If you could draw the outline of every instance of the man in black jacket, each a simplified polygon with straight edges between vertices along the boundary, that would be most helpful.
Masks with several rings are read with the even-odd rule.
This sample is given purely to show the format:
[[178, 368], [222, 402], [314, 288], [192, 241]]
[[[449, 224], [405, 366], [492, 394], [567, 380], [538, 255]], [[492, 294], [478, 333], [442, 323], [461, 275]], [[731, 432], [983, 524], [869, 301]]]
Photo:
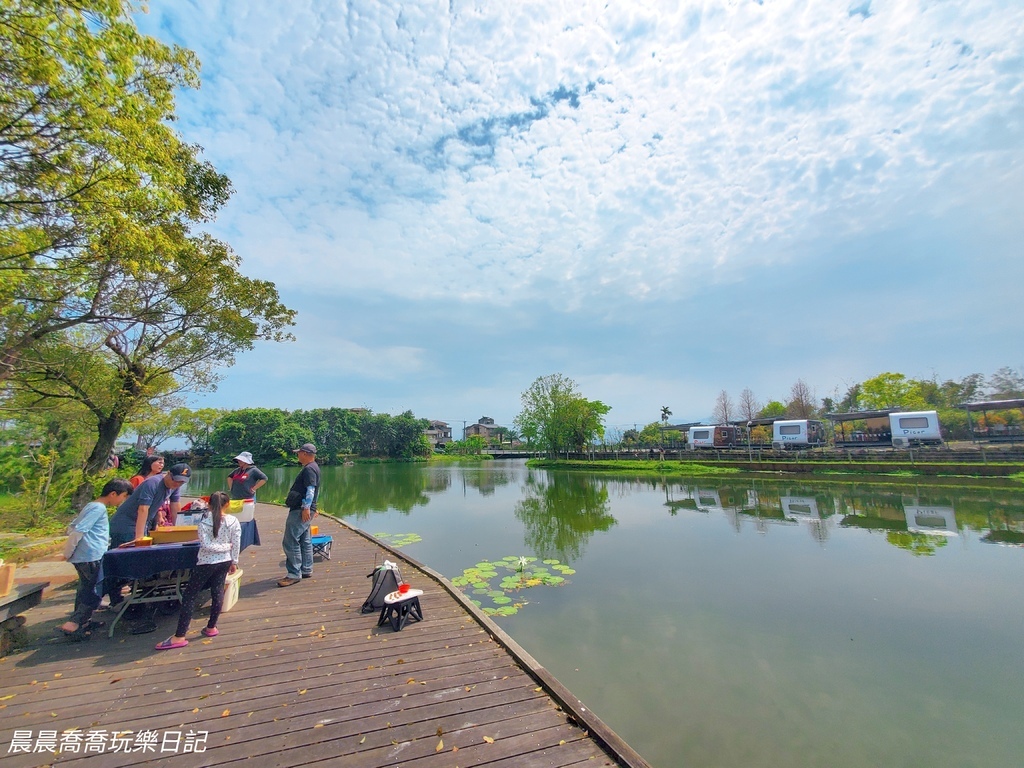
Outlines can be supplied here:
[[317, 513], [317, 501], [319, 493], [321, 472], [316, 460], [316, 447], [311, 443], [306, 443], [294, 451], [302, 467], [286, 498], [286, 504], [289, 510], [285, 524], [282, 545], [284, 551], [287, 575], [276, 583], [280, 587], [287, 587], [312, 576], [313, 562], [310, 523]]

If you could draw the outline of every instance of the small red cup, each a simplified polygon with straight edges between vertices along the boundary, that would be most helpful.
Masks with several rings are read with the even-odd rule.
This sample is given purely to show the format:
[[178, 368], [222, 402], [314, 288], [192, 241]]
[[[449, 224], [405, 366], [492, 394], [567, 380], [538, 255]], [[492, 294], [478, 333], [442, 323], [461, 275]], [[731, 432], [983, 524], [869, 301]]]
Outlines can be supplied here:
[[410, 584], [402, 582], [398, 586], [398, 591], [400, 594], [404, 594], [408, 592], [410, 588]]

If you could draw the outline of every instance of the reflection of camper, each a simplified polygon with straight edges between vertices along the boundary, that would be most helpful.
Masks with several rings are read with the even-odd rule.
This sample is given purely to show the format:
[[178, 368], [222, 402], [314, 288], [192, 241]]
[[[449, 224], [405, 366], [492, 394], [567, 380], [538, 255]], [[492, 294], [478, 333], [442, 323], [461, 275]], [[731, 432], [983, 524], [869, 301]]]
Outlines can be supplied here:
[[782, 510], [786, 518], [793, 518], [815, 520], [819, 520], [820, 516], [815, 497], [797, 497], [783, 496], [781, 499]]
[[904, 503], [904, 507], [908, 531], [915, 533], [925, 533], [949, 536], [954, 536], [960, 534], [957, 526], [953, 506], [924, 506]]
[[737, 443], [738, 430], [736, 426], [728, 425], [720, 425], [716, 426], [704, 426], [690, 427], [688, 431], [688, 445], [689, 449], [706, 448], [736, 447]]
[[698, 511], [709, 512], [715, 511], [720, 512], [725, 511], [718, 491], [713, 489], [695, 489], [693, 495], [695, 499]]
[[826, 433], [824, 423], [820, 421], [803, 419], [804, 420], [776, 420], [773, 425], [773, 449], [796, 448], [803, 448], [824, 445], [826, 441]]
[[921, 411], [919, 412], [909, 412], [891, 413], [889, 417], [893, 447], [907, 447], [918, 444], [941, 444], [942, 440], [937, 411]]

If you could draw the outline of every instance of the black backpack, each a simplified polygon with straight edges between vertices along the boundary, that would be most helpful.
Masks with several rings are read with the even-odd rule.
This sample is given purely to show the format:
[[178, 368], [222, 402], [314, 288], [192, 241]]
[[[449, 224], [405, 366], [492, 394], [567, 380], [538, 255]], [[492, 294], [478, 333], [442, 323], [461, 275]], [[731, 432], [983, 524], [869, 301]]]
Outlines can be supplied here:
[[370, 593], [361, 608], [361, 613], [369, 613], [379, 611], [383, 608], [385, 595], [398, 590], [398, 584], [402, 581], [398, 566], [386, 559], [383, 564], [377, 567], [366, 578], [373, 578]]

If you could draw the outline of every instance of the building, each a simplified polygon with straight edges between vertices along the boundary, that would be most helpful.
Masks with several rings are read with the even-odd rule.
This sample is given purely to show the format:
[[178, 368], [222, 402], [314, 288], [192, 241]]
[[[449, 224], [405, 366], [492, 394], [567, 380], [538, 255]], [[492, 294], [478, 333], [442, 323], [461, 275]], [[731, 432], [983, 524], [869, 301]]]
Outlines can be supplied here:
[[504, 434], [509, 430], [506, 428], [495, 424], [494, 419], [484, 416], [479, 419], [477, 423], [467, 426], [465, 432], [466, 438], [479, 435], [487, 442], [498, 442], [504, 438]]
[[436, 447], [444, 445], [453, 441], [451, 428], [446, 422], [434, 420], [431, 420], [428, 427], [425, 432], [432, 446]]

